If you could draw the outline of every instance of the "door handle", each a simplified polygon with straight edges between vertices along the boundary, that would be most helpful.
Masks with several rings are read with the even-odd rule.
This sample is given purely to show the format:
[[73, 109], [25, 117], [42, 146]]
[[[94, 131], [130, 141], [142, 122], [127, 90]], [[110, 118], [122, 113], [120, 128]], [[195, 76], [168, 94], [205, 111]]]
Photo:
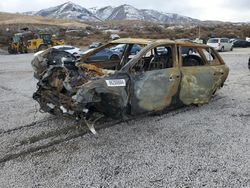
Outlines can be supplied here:
[[224, 71], [222, 70], [215, 70], [214, 73], [214, 75], [223, 75], [224, 73]]
[[177, 79], [181, 76], [179, 75], [173, 75], [171, 74], [169, 78], [169, 81], [171, 81], [175, 80], [176, 77]]

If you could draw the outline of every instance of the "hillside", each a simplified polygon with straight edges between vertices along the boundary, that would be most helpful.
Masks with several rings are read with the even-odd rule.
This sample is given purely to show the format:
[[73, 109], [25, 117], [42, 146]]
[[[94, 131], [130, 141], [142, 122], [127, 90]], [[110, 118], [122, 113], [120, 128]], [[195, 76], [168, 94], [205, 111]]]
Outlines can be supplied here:
[[10, 13], [0, 12], [0, 24], [1, 26], [8, 25], [22, 24], [24, 28], [25, 24], [30, 25], [46, 25], [50, 26], [67, 27], [76, 27], [80, 28], [80, 27], [84, 28], [89, 25], [75, 20], [58, 19], [48, 18], [47, 18], [39, 16], [30, 16], [19, 14], [14, 14]]

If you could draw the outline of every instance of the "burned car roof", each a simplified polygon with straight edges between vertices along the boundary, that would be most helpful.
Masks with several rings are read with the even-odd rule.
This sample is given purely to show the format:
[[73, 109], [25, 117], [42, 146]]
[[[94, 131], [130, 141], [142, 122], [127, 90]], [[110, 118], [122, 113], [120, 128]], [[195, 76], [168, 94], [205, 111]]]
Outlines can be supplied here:
[[155, 43], [162, 44], [175, 44], [173, 43], [178, 44], [182, 44], [196, 46], [204, 46], [202, 47], [206, 46], [205, 44], [193, 43], [193, 42], [177, 40], [163, 39], [149, 39], [133, 38], [120, 38], [122, 39], [118, 39], [110, 42], [112, 44], [122, 44], [120, 43], [127, 44], [141, 44], [148, 45], [152, 43], [157, 44]]
[[122, 44], [120, 43], [129, 44], [127, 43], [134, 44], [145, 44], [145, 45], [150, 43], [154, 41], [152, 39], [148, 39], [132, 38], [120, 38], [122, 39], [118, 39], [116, 40], [110, 41], [110, 43], [115, 44]]
[[[33, 97], [40, 105], [41, 110], [56, 115], [68, 115], [84, 122], [90, 129], [95, 134], [93, 123], [101, 118], [124, 119], [141, 114], [160, 112], [170, 108], [186, 105], [208, 103], [215, 92], [222, 87], [229, 73], [229, 69], [220, 56], [213, 48], [206, 45], [187, 42], [174, 41], [166, 39], [159, 40], [149, 39], [136, 39], [128, 38], [114, 40], [86, 54], [78, 61], [70, 54], [51, 48], [35, 56], [31, 63], [38, 81], [38, 88]], [[118, 44], [126, 44], [124, 51], [108, 58], [102, 59], [94, 59], [90, 57], [102, 50]], [[136, 54], [130, 53], [134, 45], [141, 45], [142, 49]]]

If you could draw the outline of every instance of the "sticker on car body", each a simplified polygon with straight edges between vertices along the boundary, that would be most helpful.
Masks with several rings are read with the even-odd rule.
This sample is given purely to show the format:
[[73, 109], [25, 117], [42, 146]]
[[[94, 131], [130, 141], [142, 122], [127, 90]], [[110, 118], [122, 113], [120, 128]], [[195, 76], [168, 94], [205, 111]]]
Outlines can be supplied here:
[[126, 82], [125, 79], [113, 79], [111, 80], [106, 80], [107, 86], [112, 87], [126, 86]]

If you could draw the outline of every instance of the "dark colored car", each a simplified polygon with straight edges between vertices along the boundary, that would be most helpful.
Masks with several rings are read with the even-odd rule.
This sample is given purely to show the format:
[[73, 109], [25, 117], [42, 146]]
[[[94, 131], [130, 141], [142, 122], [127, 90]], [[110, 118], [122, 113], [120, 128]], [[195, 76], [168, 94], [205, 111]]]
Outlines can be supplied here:
[[[116, 46], [112, 48], [111, 49], [111, 50], [116, 52], [120, 54], [121, 54], [125, 51], [126, 45], [127, 44], [121, 44]], [[130, 50], [130, 55], [134, 55], [138, 53], [141, 49], [143, 47], [139, 46], [141, 45], [135, 44], [131, 47], [133, 48]]]
[[232, 42], [233, 43], [233, 47], [244, 47], [242, 48], [250, 47], [250, 42], [247, 41], [242, 39], [241, 41], [241, 39], [239, 40], [239, 39]]
[[103, 50], [90, 57], [90, 60], [94, 61], [101, 60], [101, 61], [105, 60], [120, 59], [119, 53], [112, 51], [114, 50], [107, 49], [103, 49]]
[[182, 53], [183, 54], [190, 55], [195, 52], [193, 48], [191, 47], [182, 47], [182, 51], [181, 49]]
[[[213, 48], [202, 44], [194, 44], [169, 40], [130, 39], [118, 39], [110, 42], [84, 55], [78, 63], [73, 62], [68, 67], [59, 61], [55, 64], [53, 57], [48, 58], [54, 49], [49, 49], [38, 55], [32, 60], [32, 65], [38, 79], [37, 90], [32, 96], [40, 105], [41, 110], [56, 115], [66, 115], [74, 118], [87, 125], [94, 134], [95, 132], [94, 123], [101, 118], [105, 120], [111, 119], [126, 119], [143, 114], [162, 112], [170, 108], [194, 104], [198, 105], [208, 103], [216, 91], [222, 87], [229, 73], [229, 69], [220, 56]], [[114, 60], [111, 59], [98, 61], [89, 58], [98, 53], [104, 49], [124, 43], [127, 47], [121, 58]], [[129, 58], [132, 47], [135, 44], [144, 46], [139, 53]], [[185, 47], [190, 47], [194, 49], [195, 53], [188, 55], [183, 55], [180, 50]], [[157, 48], [166, 48], [163, 53], [158, 53]]]

